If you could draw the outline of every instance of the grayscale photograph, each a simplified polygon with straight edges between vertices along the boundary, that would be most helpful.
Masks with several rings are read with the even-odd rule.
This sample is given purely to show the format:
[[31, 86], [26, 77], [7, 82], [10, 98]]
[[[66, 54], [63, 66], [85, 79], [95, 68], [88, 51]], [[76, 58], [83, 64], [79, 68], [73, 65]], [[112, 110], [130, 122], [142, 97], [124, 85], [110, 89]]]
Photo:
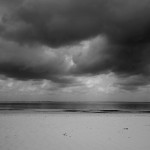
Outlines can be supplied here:
[[150, 0], [0, 0], [0, 150], [150, 150], [150, 44]]

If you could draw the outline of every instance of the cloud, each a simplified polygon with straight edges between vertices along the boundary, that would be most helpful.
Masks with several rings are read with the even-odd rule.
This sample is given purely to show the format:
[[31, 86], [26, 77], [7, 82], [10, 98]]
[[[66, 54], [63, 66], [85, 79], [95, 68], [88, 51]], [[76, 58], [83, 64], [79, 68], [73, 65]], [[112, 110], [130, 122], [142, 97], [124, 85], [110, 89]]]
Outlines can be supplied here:
[[[21, 84], [24, 88], [23, 84], [27, 85], [25, 83], [25, 82], [34, 83], [40, 83], [44, 80], [48, 81], [48, 86], [50, 82], [50, 84], [49, 88], [43, 88], [46, 90], [52, 91], [62, 89], [60, 88], [74, 87], [82, 85], [82, 83], [79, 83], [75, 77], [71, 74], [70, 75], [69, 70], [72, 64], [71, 63], [72, 60], [68, 50], [64, 49], [54, 49], [43, 45], [37, 45], [31, 46], [25, 45], [21, 45], [15, 42], [5, 40], [1, 38], [0, 39], [0, 79], [8, 81], [9, 79], [13, 79], [13, 83], [16, 82], [16, 84], [21, 82], [18, 81], [22, 81], [22, 84]], [[5, 86], [5, 84], [7, 82], [3, 82]], [[38, 84], [36, 84], [37, 86], [38, 88]]]
[[88, 46], [81, 48], [81, 49], [77, 54], [73, 55], [73, 59], [75, 64], [72, 71], [80, 74], [81, 73], [87, 73], [92, 74], [109, 72], [113, 72], [119, 75], [120, 76], [124, 77], [132, 75], [138, 75], [142, 74], [145, 76], [149, 75], [150, 71], [149, 72], [150, 63], [149, 59], [150, 53], [149, 51], [150, 45], [149, 43], [132, 45], [119, 45], [110, 43], [110, 41], [106, 38], [102, 36], [99, 36], [87, 43], [85, 44]]
[[111, 43], [105, 36], [99, 36], [89, 42], [85, 42], [85, 46], [79, 51], [75, 54], [73, 56], [73, 60], [75, 64], [72, 68], [71, 70], [74, 74], [83, 75], [90, 75], [90, 76], [99, 74], [103, 74], [114, 73], [118, 80], [117, 84], [118, 84], [120, 88], [122, 88], [126, 90], [135, 89], [139, 88], [141, 86], [145, 86], [149, 84], [150, 82], [150, 77], [149, 79], [150, 71], [150, 59], [149, 61], [150, 54], [150, 50], [149, 52], [150, 47], [149, 43], [147, 43], [141, 44], [141, 43], [134, 45], [119, 45]]
[[[146, 4], [150, 3], [146, 0], [142, 2], [140, 0], [132, 1], [127, 0], [126, 2], [117, 0], [109, 1], [111, 0], [89, 0], [83, 1], [65, 0], [61, 1], [53, 0], [37, 0], [39, 1], [32, 0], [28, 1], [24, 0], [12, 9], [12, 11], [3, 16], [2, 23], [5, 29], [1, 34], [5, 37], [10, 39], [15, 40], [21, 43], [36, 43], [36, 42], [53, 46], [58, 46], [66, 44], [70, 44], [102, 34], [106, 34], [115, 39], [120, 39], [120, 35], [124, 34], [123, 41], [125, 36], [129, 36], [129, 30], [131, 35], [130, 37], [134, 36], [137, 31], [140, 30], [141, 34], [147, 29], [142, 29], [148, 26], [145, 17], [149, 18], [149, 5]], [[130, 19], [132, 22], [129, 23]]]
[[101, 4], [105, 2], [98, 2], [97, 0], [91, 1], [73, 1], [75, 0], [67, 1], [69, 0], [58, 1], [50, 0], [52, 1], [44, 0], [45, 1], [37, 0], [39, 1], [32, 0], [28, 1], [26, 0], [20, 4], [8, 14], [3, 16], [1, 26], [5, 27], [4, 28], [3, 32], [0, 34], [4, 37], [9, 39], [14, 40], [20, 43], [38, 43], [45, 44], [51, 46], [56, 46], [72, 44], [99, 34], [99, 30], [100, 30], [99, 26], [101, 26], [101, 20], [102, 12], [104, 9]]
[[[45, 44], [51, 46], [58, 46], [71, 44], [103, 34], [107, 35], [112, 41], [122, 43], [137, 43], [142, 42], [149, 39], [149, 31], [150, 17], [149, 12], [150, 2], [147, 0], [139, 1], [141, 0], [126, 0], [128, 1], [120, 0], [82, 0], [84, 1], [76, 0], [62, 0], [61, 2], [57, 0], [24, 0], [17, 4], [13, 8], [3, 15], [2, 19], [1, 24], [4, 28], [3, 32], [0, 34], [4, 37], [22, 43], [40, 43]], [[7, 2], [6, 8], [8, 5], [9, 7], [11, 2]]]
[[13, 78], [21, 80], [40, 79], [48, 79], [56, 82], [72, 84], [75, 82], [75, 77], [71, 79], [69, 76], [82, 76], [101, 74], [105, 74], [113, 72], [119, 80], [118, 83], [122, 89], [132, 89], [147, 85], [149, 84], [150, 66], [150, 50], [150, 1], [148, 0], [96, 0], [64, 0], [60, 1], [56, 0], [25, 0], [19, 1], [15, 0], [15, 5], [8, 1], [1, 0], [0, 29], [1, 44], [0, 51], [0, 73]]
[[148, 88], [149, 83], [150, 85], [150, 78], [148, 77], [137, 75], [133, 75], [135, 76], [130, 76], [125, 78], [121, 78], [113, 85], [115, 86], [121, 89], [122, 89], [130, 91], [136, 91], [142, 88], [142, 87], [146, 87]]
[[99, 36], [95, 38], [88, 42], [83, 42], [83, 46], [79, 48], [81, 49], [74, 54], [73, 55], [73, 61], [75, 65], [71, 68], [71, 71], [76, 74], [94, 74], [105, 73], [109, 71], [111, 69], [113, 61], [113, 50], [110, 46], [106, 37], [102, 36]]
[[0, 73], [8, 77], [14, 78], [20, 80], [33, 80], [48, 79], [57, 82], [65, 83], [66, 84], [72, 82], [72, 80], [70, 80], [70, 77], [64, 77], [65, 73], [68, 68], [68, 63], [65, 56], [62, 52], [56, 51], [48, 47], [44, 46], [31, 46], [33, 47], [27, 46], [22, 46], [14, 42], [11, 42], [0, 39]]

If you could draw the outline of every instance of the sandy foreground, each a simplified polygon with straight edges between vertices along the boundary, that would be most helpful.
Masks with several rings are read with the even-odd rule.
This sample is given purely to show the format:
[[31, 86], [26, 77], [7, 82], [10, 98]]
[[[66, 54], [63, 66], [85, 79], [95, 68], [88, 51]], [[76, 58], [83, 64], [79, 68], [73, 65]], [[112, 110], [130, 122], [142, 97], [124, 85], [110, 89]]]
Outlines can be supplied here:
[[150, 114], [94, 114], [62, 113], [64, 114], [58, 113], [51, 114], [47, 113], [15, 113], [11, 114], [7, 113], [5, 114], [0, 114], [0, 150], [150, 150]]

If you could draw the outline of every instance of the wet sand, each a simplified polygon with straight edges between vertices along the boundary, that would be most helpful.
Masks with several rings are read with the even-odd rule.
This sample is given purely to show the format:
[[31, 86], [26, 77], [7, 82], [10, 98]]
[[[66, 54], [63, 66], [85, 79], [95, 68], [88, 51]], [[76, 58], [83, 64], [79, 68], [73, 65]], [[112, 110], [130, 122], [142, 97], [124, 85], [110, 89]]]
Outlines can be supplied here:
[[66, 150], [150, 150], [150, 141], [149, 143], [150, 135], [150, 114], [105, 114], [67, 113], [0, 113], [0, 149], [3, 150]]

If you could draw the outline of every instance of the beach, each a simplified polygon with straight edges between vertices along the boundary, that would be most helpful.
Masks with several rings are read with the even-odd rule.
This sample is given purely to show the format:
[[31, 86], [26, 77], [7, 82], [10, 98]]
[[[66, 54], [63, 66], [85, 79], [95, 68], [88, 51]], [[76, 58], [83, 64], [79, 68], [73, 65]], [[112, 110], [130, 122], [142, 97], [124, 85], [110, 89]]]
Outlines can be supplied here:
[[116, 113], [108, 114], [72, 113], [0, 113], [0, 149], [3, 150], [66, 150], [150, 150], [150, 141], [149, 143], [150, 135], [150, 114], [114, 114]]

